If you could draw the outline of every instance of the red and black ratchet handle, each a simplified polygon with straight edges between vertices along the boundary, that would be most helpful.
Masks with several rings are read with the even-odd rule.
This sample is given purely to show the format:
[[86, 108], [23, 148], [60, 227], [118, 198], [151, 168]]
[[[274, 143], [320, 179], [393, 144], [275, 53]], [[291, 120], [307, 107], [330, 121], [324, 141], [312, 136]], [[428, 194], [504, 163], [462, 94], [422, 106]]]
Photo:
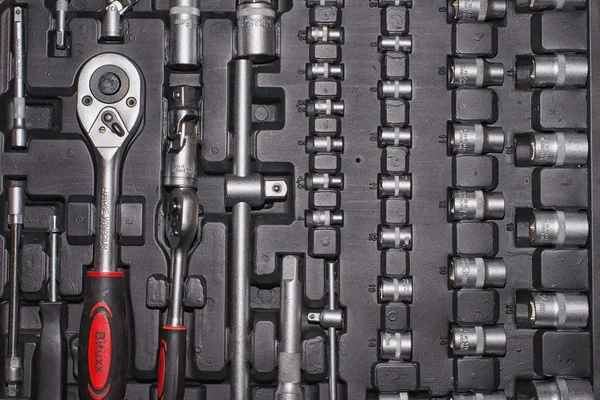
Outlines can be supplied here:
[[182, 400], [184, 396], [185, 383], [186, 343], [186, 335], [187, 331], [185, 326], [172, 326], [164, 325], [160, 332], [159, 359], [158, 388], [158, 400]]

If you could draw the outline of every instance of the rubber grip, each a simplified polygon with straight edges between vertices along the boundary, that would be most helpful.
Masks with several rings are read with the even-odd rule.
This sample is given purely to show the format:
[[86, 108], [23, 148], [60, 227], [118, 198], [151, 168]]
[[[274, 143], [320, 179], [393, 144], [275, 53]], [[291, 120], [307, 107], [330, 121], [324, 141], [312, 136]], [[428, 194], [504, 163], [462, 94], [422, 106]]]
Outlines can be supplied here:
[[66, 338], [67, 316], [67, 304], [64, 302], [40, 302], [40, 313], [42, 326], [37, 354], [38, 378], [37, 399], [42, 400], [53, 400], [66, 398], [67, 362], [67, 343]]
[[127, 379], [128, 347], [126, 327], [125, 296], [126, 282], [122, 272], [105, 272], [89, 271], [87, 275], [84, 294], [84, 304], [80, 329], [78, 365], [79, 381], [79, 394], [81, 399], [100, 400], [123, 400]]
[[158, 396], [159, 400], [183, 400], [185, 385], [186, 342], [186, 328], [183, 326], [164, 326], [160, 331], [159, 359]]

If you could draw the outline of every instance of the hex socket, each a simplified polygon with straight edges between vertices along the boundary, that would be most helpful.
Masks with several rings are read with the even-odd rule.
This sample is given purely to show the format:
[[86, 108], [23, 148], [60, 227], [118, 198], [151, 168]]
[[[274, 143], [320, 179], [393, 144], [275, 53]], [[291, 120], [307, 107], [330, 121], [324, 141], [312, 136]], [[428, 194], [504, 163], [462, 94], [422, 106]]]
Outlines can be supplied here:
[[378, 5], [381, 9], [381, 7], [392, 6], [399, 6], [412, 7], [412, 0], [378, 0]]
[[594, 400], [594, 395], [592, 387], [589, 381], [585, 379], [574, 379], [554, 378], [554, 379], [534, 381], [530, 382], [527, 398], [534, 400]]
[[334, 138], [329, 136], [325, 137], [318, 137], [314, 136], [312, 137], [307, 137], [305, 143], [305, 148], [307, 153], [336, 152], [343, 152], [344, 148], [344, 140], [342, 137], [338, 138]]
[[530, 245], [538, 247], [584, 247], [587, 242], [589, 230], [589, 226], [587, 213], [583, 212], [567, 211], [538, 211], [533, 211], [530, 219], [529, 232]]
[[403, 128], [399, 127], [388, 127], [378, 126], [378, 143], [380, 147], [391, 146], [403, 146], [410, 147], [412, 140], [412, 128], [410, 127]]
[[394, 360], [399, 361], [403, 360], [405, 361], [410, 360], [412, 353], [412, 335], [410, 331], [400, 333], [396, 333], [384, 331], [380, 331], [380, 349], [379, 358], [382, 360]]
[[378, 81], [378, 97], [380, 100], [391, 99], [405, 99], [410, 100], [412, 97], [412, 80], [406, 80], [400, 81], [396, 80], [394, 81]]
[[176, 6], [169, 8], [169, 64], [171, 68], [179, 70], [193, 70], [199, 68], [198, 41], [200, 18], [199, 0], [178, 0]]
[[454, 124], [449, 125], [448, 134], [448, 139], [449, 149], [451, 154], [471, 154], [475, 155], [489, 153], [500, 153], [504, 150], [505, 140], [505, 135], [504, 130], [500, 127], [491, 127], [476, 123], [472, 124]]
[[588, 297], [584, 294], [564, 292], [530, 292], [526, 300], [527, 313], [517, 313], [517, 325], [519, 328], [532, 329], [555, 329], [564, 330], [583, 329], [588, 325], [589, 311]]
[[449, 0], [448, 12], [455, 21], [472, 22], [483, 22], [503, 19], [506, 15], [507, 9], [507, 0]]
[[329, 99], [321, 99], [319, 100], [309, 101], [306, 106], [306, 110], [305, 112], [307, 116], [313, 116], [332, 115], [343, 116], [345, 112], [345, 104], [343, 100], [337, 101], [333, 101]]
[[500, 192], [484, 192], [481, 190], [452, 190], [450, 197], [450, 205], [449, 209], [450, 217], [453, 221], [474, 220], [481, 221], [495, 219], [503, 219], [505, 212], [505, 203], [503, 194]]
[[389, 302], [394, 303], [403, 302], [408, 303], [412, 302], [413, 290], [413, 285], [412, 278], [402, 278], [400, 279], [396, 278], [382, 277], [379, 282], [378, 293], [379, 301], [382, 303], [387, 303]]
[[380, 175], [379, 180], [379, 198], [394, 197], [399, 197], [410, 198], [412, 195], [412, 175], [408, 174], [402, 176]]
[[503, 259], [499, 258], [495, 259], [486, 259], [478, 257], [453, 257], [450, 261], [450, 267], [449, 276], [450, 286], [457, 289], [466, 288], [503, 288], [506, 284], [506, 266]]
[[343, 175], [316, 174], [306, 174], [305, 179], [305, 186], [307, 190], [332, 189], [343, 189]]
[[332, 28], [325, 26], [319, 26], [315, 27], [306, 27], [306, 40], [307, 44], [313, 44], [319, 42], [332, 42], [342, 44], [344, 40], [344, 28]]
[[588, 59], [586, 55], [580, 54], [565, 54], [560, 53], [552, 55], [533, 55], [526, 57], [522, 60], [517, 62], [517, 68], [524, 62], [528, 72], [529, 86], [535, 88], [586, 87], [588, 78]]
[[[574, 133], [558, 132], [556, 133], [531, 133], [528, 138], [529, 150], [529, 159], [525, 160], [519, 160], [535, 166], [575, 166], [587, 164], [589, 152], [589, 148], [588, 137], [586, 133]], [[517, 152], [517, 155], [524, 158], [526, 154], [521, 154]]]
[[408, 35], [409, 36], [379, 36], [377, 44], [379, 52], [401, 52], [410, 53], [412, 50], [412, 36]]
[[453, 326], [451, 334], [452, 339], [450, 343], [450, 347], [454, 357], [465, 356], [504, 356], [506, 352], [506, 334], [503, 326]]
[[466, 87], [479, 88], [491, 86], [499, 86], [503, 85], [505, 72], [503, 64], [490, 62], [481, 57], [473, 58], [457, 58], [455, 57], [450, 59], [450, 65], [448, 71], [448, 83], [451, 88]]
[[528, 0], [528, 3], [530, 10], [535, 11], [558, 10], [573, 9], [578, 9], [582, 10], [586, 8], [587, 4], [587, 0]]
[[306, 72], [306, 80], [312, 80], [320, 78], [333, 78], [343, 80], [344, 78], [344, 64], [317, 63], [307, 63], [305, 68]]
[[379, 400], [410, 400], [414, 398], [408, 393], [406, 392], [400, 392], [398, 393], [380, 393], [378, 394], [376, 399]]
[[390, 249], [401, 249], [410, 250], [412, 247], [412, 228], [409, 224], [408, 226], [396, 227], [382, 226], [380, 225], [378, 229], [379, 245], [381, 250]]
[[236, 10], [237, 26], [237, 51], [239, 57], [246, 57], [257, 63], [269, 62], [277, 57], [276, 24], [276, 13], [270, 2], [240, 2]]
[[308, 7], [321, 6], [335, 6], [339, 8], [345, 7], [344, 6], [344, 0], [306, 0], [306, 6]]
[[508, 400], [504, 392], [484, 393], [459, 393], [455, 392], [451, 394], [450, 400]]
[[327, 227], [337, 225], [343, 225], [344, 218], [344, 214], [342, 210], [337, 211], [323, 210], [305, 210], [305, 227], [320, 227], [322, 226]]

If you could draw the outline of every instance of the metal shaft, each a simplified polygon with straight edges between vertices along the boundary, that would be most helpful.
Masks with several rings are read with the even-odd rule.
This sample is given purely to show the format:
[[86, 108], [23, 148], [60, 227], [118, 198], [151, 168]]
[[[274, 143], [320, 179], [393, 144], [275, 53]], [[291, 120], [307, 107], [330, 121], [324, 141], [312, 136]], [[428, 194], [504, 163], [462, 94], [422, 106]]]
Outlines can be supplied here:
[[21, 262], [20, 252], [21, 240], [21, 236], [22, 224], [14, 224], [11, 228], [11, 246], [10, 269], [10, 298], [9, 307], [10, 311], [9, 322], [9, 358], [18, 358], [18, 335], [19, 321], [20, 287], [19, 282], [20, 276], [19, 269]]
[[[251, 240], [251, 206], [247, 203], [241, 202], [233, 205], [232, 222], [233, 241], [232, 246], [232, 298], [233, 302], [232, 319], [232, 375], [231, 394], [232, 400], [247, 400], [249, 396], [249, 331], [250, 315], [249, 300]], [[239, 59], [234, 61], [234, 141], [234, 175], [245, 177], [250, 174], [250, 137], [252, 132], [251, 119], [252, 93], [252, 61]]]
[[[329, 351], [329, 399], [333, 400], [337, 399], [337, 346], [336, 327], [328, 327]], [[335, 278], [336, 262], [329, 261], [331, 262], [327, 262], [328, 290], [329, 291], [328, 298], [328, 303], [329, 310], [335, 310], [336, 306], [336, 291]]]
[[13, 126], [11, 134], [11, 147], [14, 149], [22, 149], [26, 147], [27, 143], [27, 138], [25, 122], [26, 105], [25, 98], [24, 51], [24, 33], [23, 10], [21, 7], [14, 7], [13, 14], [13, 41], [14, 75], [14, 89], [13, 112]]
[[50, 267], [49, 269], [50, 277], [48, 289], [49, 289], [49, 298], [50, 302], [58, 302], [58, 276], [61, 257], [60, 244], [60, 240], [59, 215], [52, 215], [50, 221], [49, 241], [50, 247]]
[[116, 214], [119, 186], [119, 174], [118, 170], [120, 166], [122, 152], [118, 149], [110, 148], [97, 148], [96, 166], [97, 170], [96, 194], [97, 220], [95, 241], [94, 248], [94, 266], [97, 271], [102, 272], [113, 272], [117, 270], [117, 253], [116, 230], [117, 218]]
[[171, 293], [169, 306], [167, 316], [167, 325], [172, 326], [183, 326], [183, 290], [184, 278], [187, 267], [187, 256], [182, 248], [177, 248], [172, 250], [171, 255], [171, 266], [170, 264], [171, 282], [170, 287]]
[[67, 15], [69, 0], [56, 0], [56, 48], [63, 51], [66, 47], [67, 25]]

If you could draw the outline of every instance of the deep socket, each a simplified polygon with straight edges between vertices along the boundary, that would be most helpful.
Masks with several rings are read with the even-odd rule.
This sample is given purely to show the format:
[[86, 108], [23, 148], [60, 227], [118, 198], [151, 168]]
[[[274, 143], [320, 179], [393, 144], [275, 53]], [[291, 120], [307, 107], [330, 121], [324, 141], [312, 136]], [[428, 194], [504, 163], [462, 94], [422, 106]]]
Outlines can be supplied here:
[[542, 166], [557, 166], [555, 167], [585, 165], [588, 161], [589, 149], [588, 136], [586, 133], [570, 132], [557, 132], [555, 133], [532, 133], [524, 136], [524, 140], [517, 139], [515, 146], [524, 145], [529, 147], [528, 152], [515, 152], [516, 161], [527, 165]]
[[319, 99], [321, 100], [308, 101], [306, 105], [306, 110], [305, 112], [307, 116], [331, 116], [329, 115], [343, 116], [345, 112], [345, 104], [343, 100], [337, 101], [333, 101], [329, 99]]
[[589, 230], [588, 216], [585, 212], [565, 211], [540, 211], [534, 210], [531, 216], [529, 226], [529, 237], [531, 246], [556, 247], [584, 247], [587, 242]]
[[379, 282], [378, 289], [378, 298], [381, 303], [396, 303], [401, 302], [408, 303], [412, 302], [413, 290], [413, 285], [412, 278], [396, 278], [382, 277]]
[[380, 147], [393, 146], [397, 147], [400, 146], [410, 147], [412, 142], [412, 127], [400, 128], [402, 127], [388, 127], [378, 126], [378, 143]]
[[238, 33], [237, 34], [237, 55], [240, 57], [247, 57], [252, 61], [258, 63], [273, 61], [277, 56], [276, 24], [277, 26], [276, 13], [272, 0], [239, 0], [239, 2], [236, 13]]
[[198, 50], [199, 46], [199, 33], [200, 17], [199, 0], [173, 0], [169, 12], [169, 66], [174, 69], [181, 70], [193, 70], [200, 67]]
[[410, 198], [412, 195], [412, 175], [408, 174], [400, 176], [396, 175], [394, 176], [388, 175], [379, 175], [379, 183], [378, 187], [379, 191], [379, 198], [394, 197], [399, 197]]
[[378, 52], [403, 52], [408, 53], [412, 52], [412, 36], [408, 35], [409, 36], [379, 36], [377, 42]]
[[459, 58], [455, 57], [450, 59], [448, 71], [448, 83], [451, 88], [464, 87], [481, 88], [491, 86], [503, 86], [505, 73], [503, 64], [490, 62], [481, 57], [473, 58]]
[[530, 10], [535, 11], [558, 10], [577, 9], [582, 10], [586, 8], [587, 4], [587, 0], [527, 0]]
[[[552, 55], [534, 55], [518, 57], [516, 65], [518, 79], [522, 76], [527, 78], [527, 86], [534, 88], [586, 87], [588, 78], [588, 59], [586, 55], [580, 54], [567, 54], [560, 53]], [[518, 70], [524, 69], [523, 74]]]
[[316, 137], [307, 137], [305, 141], [305, 147], [306, 153], [322, 153], [339, 152], [343, 152], [344, 148], [344, 141], [343, 137], [335, 138], [329, 136], [325, 137]]
[[312, 174], [305, 174], [305, 186], [307, 190], [332, 189], [343, 189], [343, 184], [344, 180], [343, 175], [339, 175], [321, 174], [314, 173]]
[[379, 81], [377, 87], [378, 97], [380, 100], [389, 99], [405, 99], [410, 100], [412, 97], [412, 80], [405, 80], [401, 81], [395, 80], [397, 81]]
[[450, 347], [452, 351], [453, 357], [466, 356], [504, 356], [506, 352], [507, 339], [505, 331], [503, 326], [453, 326], [452, 329]]
[[[553, 329], [564, 330], [583, 329], [588, 325], [589, 311], [588, 297], [584, 294], [565, 292], [530, 292], [525, 300], [527, 303], [523, 304], [519, 301], [516, 320], [518, 328], [531, 329]], [[526, 309], [526, 312], [519, 312], [519, 309]]]
[[392, 249], [401, 249], [410, 250], [412, 247], [412, 226], [408, 225], [406, 226], [396, 227], [384, 226], [380, 225], [378, 228], [379, 245], [381, 250]]
[[465, 288], [501, 288], [505, 286], [506, 282], [506, 266], [504, 260], [500, 258], [490, 259], [486, 259], [478, 257], [452, 257], [450, 260], [450, 267], [449, 276], [450, 286], [456, 289]]
[[459, 393], [455, 392], [451, 394], [450, 400], [507, 400], [506, 396], [503, 392], [485, 393]]
[[306, 40], [307, 44], [313, 44], [319, 42], [335, 42], [333, 43], [343, 44], [344, 40], [344, 28], [332, 28], [325, 26], [316, 26], [314, 27], [306, 27]]
[[344, 215], [343, 211], [317, 210], [305, 210], [305, 227], [326, 227], [338, 225], [343, 225]]
[[504, 150], [505, 140], [505, 135], [504, 130], [500, 127], [491, 127], [476, 123], [472, 124], [454, 124], [449, 125], [448, 134], [448, 143], [451, 154], [469, 154], [476, 155], [488, 153], [500, 153]]
[[472, 22], [483, 22], [503, 19], [506, 15], [507, 9], [507, 0], [449, 0], [448, 12], [455, 21]]
[[410, 331], [399, 333], [380, 331], [380, 349], [379, 356], [380, 360], [394, 360], [399, 361], [403, 360], [405, 361], [410, 360], [412, 353], [412, 335]]
[[585, 379], [574, 379], [554, 378], [554, 379], [531, 381], [529, 384], [529, 389], [527, 399], [532, 400], [594, 400], [594, 395], [592, 387], [589, 381]]
[[476, 220], [481, 221], [495, 219], [503, 219], [505, 212], [505, 203], [503, 194], [500, 192], [485, 192], [481, 190], [453, 190], [450, 195], [449, 208], [450, 218], [455, 221], [472, 220]]
[[344, 79], [344, 64], [317, 63], [307, 63], [305, 68], [307, 80], [312, 80], [320, 78], [332, 78], [342, 80]]

